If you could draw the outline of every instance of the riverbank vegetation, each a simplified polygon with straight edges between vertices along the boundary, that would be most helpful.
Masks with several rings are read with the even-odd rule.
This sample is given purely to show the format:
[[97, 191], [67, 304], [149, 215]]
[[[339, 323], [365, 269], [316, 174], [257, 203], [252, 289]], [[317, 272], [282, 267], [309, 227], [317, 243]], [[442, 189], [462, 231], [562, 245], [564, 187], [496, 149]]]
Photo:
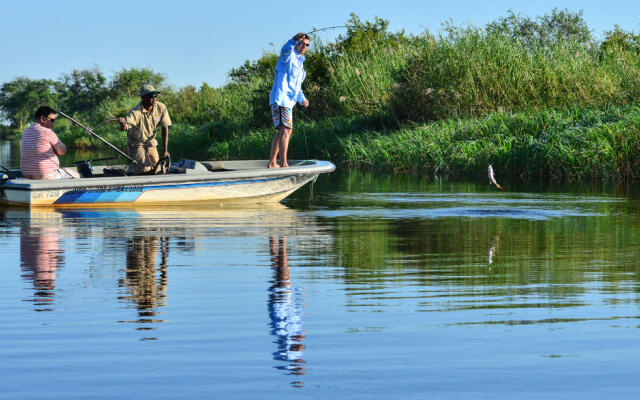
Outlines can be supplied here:
[[[305, 111], [296, 108], [291, 158], [306, 157], [329, 159], [341, 165], [359, 168], [453, 176], [483, 173], [490, 162], [500, 173], [523, 179], [542, 177], [577, 179], [598, 178], [632, 179], [640, 176], [638, 125], [640, 110], [634, 100], [640, 97], [640, 35], [614, 27], [601, 38], [595, 38], [580, 13], [556, 9], [535, 19], [512, 12], [482, 27], [458, 27], [445, 23], [438, 33], [407, 34], [403, 31], [390, 32], [387, 20], [362, 21], [354, 14], [346, 24], [346, 31], [331, 42], [322, 42], [315, 38], [305, 64], [309, 75], [303, 88], [312, 105]], [[150, 82], [163, 91], [161, 101], [168, 105], [174, 123], [171, 140], [172, 155], [196, 158], [266, 158], [273, 133], [267, 101], [278, 53], [266, 52], [259, 60], [248, 61], [230, 72], [228, 83], [218, 88], [209, 86], [174, 88], [165, 85], [166, 77], [148, 68], [123, 69], [107, 79], [98, 68], [72, 72], [55, 81], [18, 78], [0, 87], [0, 109], [15, 131], [23, 129], [37, 105], [49, 102], [95, 127], [103, 121], [123, 115], [140, 100], [136, 93], [142, 83]], [[80, 148], [98, 145], [67, 121], [60, 121], [55, 128], [66, 141]], [[117, 131], [115, 123], [105, 123], [96, 130], [123, 148], [125, 135]]]

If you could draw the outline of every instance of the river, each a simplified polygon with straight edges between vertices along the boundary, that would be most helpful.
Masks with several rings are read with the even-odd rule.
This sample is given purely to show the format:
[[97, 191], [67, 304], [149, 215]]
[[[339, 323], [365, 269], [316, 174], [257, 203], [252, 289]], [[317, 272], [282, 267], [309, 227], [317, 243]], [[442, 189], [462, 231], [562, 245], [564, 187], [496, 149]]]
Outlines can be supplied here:
[[[439, 399], [638, 398], [640, 386], [636, 381], [640, 343], [640, 197], [631, 188], [614, 185], [522, 185], [506, 182], [503, 193], [481, 181], [455, 182], [417, 177], [337, 171], [278, 204], [245, 207], [173, 207], [97, 210], [0, 208], [0, 355], [1, 397], [11, 399], [55, 399], [343, 398], [366, 399], [430, 398]], [[0, 145], [1, 164], [15, 163], [10, 150]]]

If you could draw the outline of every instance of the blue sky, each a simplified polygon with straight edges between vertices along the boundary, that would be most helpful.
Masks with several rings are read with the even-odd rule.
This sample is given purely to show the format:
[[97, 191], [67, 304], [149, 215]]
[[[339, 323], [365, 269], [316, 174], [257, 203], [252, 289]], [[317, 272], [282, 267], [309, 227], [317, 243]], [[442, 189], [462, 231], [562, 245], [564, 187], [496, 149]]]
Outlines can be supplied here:
[[[216, 87], [224, 84], [231, 69], [240, 65], [246, 60], [256, 60], [264, 51], [277, 48], [296, 32], [344, 24], [353, 11], [363, 20], [370, 20], [377, 16], [390, 20], [391, 31], [403, 29], [411, 33], [419, 33], [427, 29], [436, 33], [443, 22], [451, 19], [456, 26], [470, 24], [481, 26], [506, 14], [509, 9], [531, 16], [542, 15], [555, 7], [573, 11], [584, 10], [584, 18], [597, 37], [617, 24], [626, 30], [640, 31], [640, 3], [633, 1], [509, 1], [495, 0], [491, 2], [460, 0], [439, 1], [385, 0], [342, 1], [332, 0], [301, 2], [285, 7], [283, 1], [194, 1], [188, 0], [120, 1], [13, 1], [3, 1], [0, 7], [0, 52], [3, 56], [0, 65], [0, 84], [20, 76], [55, 79], [70, 71], [98, 66], [107, 76], [124, 68], [147, 67], [166, 75], [169, 83], [177, 88], [189, 85], [199, 86], [204, 82]], [[324, 32], [323, 38], [330, 39], [339, 34], [340, 30]]]

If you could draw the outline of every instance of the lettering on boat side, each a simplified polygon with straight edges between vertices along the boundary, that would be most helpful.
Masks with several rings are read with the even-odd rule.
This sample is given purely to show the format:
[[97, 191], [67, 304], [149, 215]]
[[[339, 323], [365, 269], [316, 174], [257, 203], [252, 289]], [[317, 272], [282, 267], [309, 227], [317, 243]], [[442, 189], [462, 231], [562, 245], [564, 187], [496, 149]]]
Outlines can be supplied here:
[[143, 186], [127, 186], [122, 185], [118, 186], [102, 186], [81, 188], [77, 188], [66, 192], [65, 194], [95, 193], [118, 192], [139, 192], [143, 191]]
[[32, 194], [32, 198], [35, 199], [51, 198], [55, 198], [59, 197], [60, 193], [59, 191], [48, 191], [44, 192], [35, 192]]

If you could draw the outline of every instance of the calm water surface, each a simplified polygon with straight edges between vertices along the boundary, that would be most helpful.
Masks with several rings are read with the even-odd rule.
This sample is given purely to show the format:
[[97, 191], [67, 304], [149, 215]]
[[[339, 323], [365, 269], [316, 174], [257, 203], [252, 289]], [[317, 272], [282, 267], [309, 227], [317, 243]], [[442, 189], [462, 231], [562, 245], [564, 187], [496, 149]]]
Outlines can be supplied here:
[[636, 375], [640, 364], [640, 202], [637, 195], [616, 187], [512, 187], [501, 193], [484, 183], [431, 182], [421, 178], [335, 173], [278, 205], [248, 207], [148, 208], [116, 210], [26, 210], [0, 207], [0, 399], [46, 399], [305, 398], [427, 398], [448, 399], [471, 398], [638, 398], [640, 390]]

